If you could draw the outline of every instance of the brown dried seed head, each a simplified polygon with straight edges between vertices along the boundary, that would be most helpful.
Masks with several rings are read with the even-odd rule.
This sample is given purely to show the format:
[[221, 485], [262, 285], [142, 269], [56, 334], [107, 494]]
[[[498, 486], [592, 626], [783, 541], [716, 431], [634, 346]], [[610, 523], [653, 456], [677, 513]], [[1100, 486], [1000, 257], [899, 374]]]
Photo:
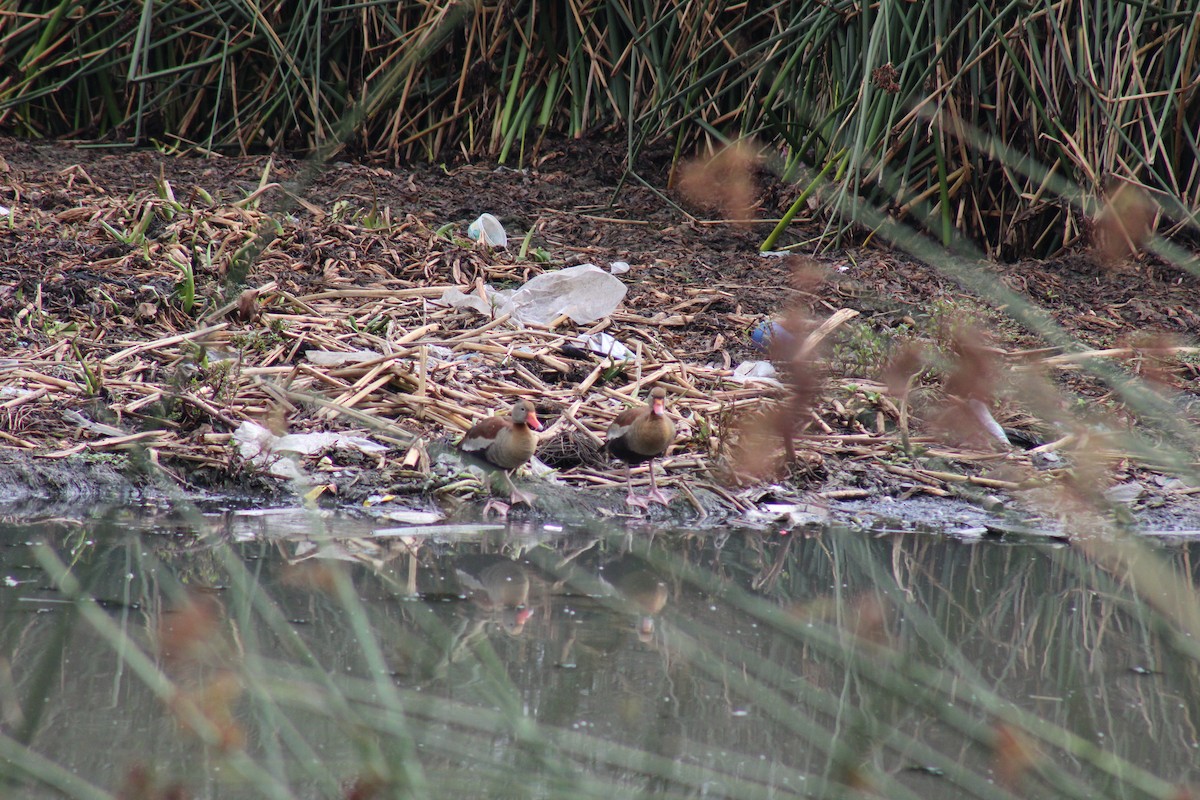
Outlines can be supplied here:
[[[830, 268], [811, 257], [797, 254], [787, 258], [787, 265], [791, 270], [790, 282], [793, 289], [802, 292], [817, 293], [830, 275]], [[798, 308], [792, 313], [800, 313]]]
[[333, 571], [328, 565], [315, 561], [304, 561], [287, 566], [282, 575], [282, 583], [288, 586], [322, 592], [332, 595], [336, 590], [336, 576]]
[[889, 637], [888, 626], [891, 614], [888, 607], [877, 594], [865, 594], [854, 601], [852, 608], [851, 625], [852, 632], [859, 638], [880, 645], [888, 645]]
[[777, 473], [780, 467], [779, 430], [779, 416], [790, 413], [781, 408], [764, 414], [756, 414], [741, 418], [733, 424], [731, 432], [736, 442], [732, 450], [733, 468], [738, 473], [750, 476], [757, 480]]
[[1157, 204], [1146, 190], [1140, 185], [1122, 182], [1110, 186], [1102, 208], [1095, 221], [1094, 242], [1098, 256], [1106, 260], [1115, 260], [1140, 253], [1154, 232], [1158, 210]]
[[199, 699], [199, 704], [201, 711], [217, 729], [219, 736], [219, 748], [225, 752], [242, 749], [246, 740], [246, 733], [235, 717], [234, 708], [243, 691], [243, 684], [240, 676], [229, 670], [225, 670], [213, 677], [206, 685]]
[[757, 159], [753, 149], [744, 144], [738, 143], [727, 147], [714, 154], [696, 159], [683, 165], [679, 170], [678, 188], [688, 201], [700, 207], [718, 209], [726, 218], [743, 221], [752, 220], [755, 215], [758, 191], [754, 178], [754, 171]]
[[954, 369], [947, 378], [945, 388], [948, 394], [961, 399], [976, 399], [989, 404], [994, 394], [997, 372], [994, 353], [987, 348], [987, 338], [975, 329], [968, 328], [953, 332], [952, 337], [951, 348], [956, 358]]
[[121, 800], [187, 800], [189, 794], [180, 783], [171, 783], [164, 786], [156, 778], [151, 769], [143, 764], [136, 764], [127, 771], [122, 787], [116, 796]]
[[858, 793], [879, 796], [878, 788], [863, 765], [844, 765], [836, 771], [837, 778], [842, 784]]
[[219, 601], [211, 595], [193, 591], [181, 606], [175, 610], [162, 614], [159, 620], [157, 641], [160, 654], [167, 662], [205, 661], [215, 644], [223, 610]]
[[909, 343], [895, 350], [884, 370], [884, 378], [893, 397], [902, 398], [907, 395], [909, 388], [909, 381], [920, 372], [924, 365], [924, 354], [923, 349], [919, 344]]
[[1136, 335], [1130, 343], [1133, 350], [1133, 367], [1136, 373], [1149, 382], [1158, 386], [1170, 388], [1175, 386], [1175, 374], [1181, 368], [1175, 350], [1181, 343], [1166, 333]]
[[243, 683], [241, 677], [231, 670], [219, 670], [213, 674], [193, 680], [188, 688], [179, 690], [171, 700], [169, 705], [180, 727], [194, 734], [197, 714], [216, 731], [216, 747], [225, 753], [245, 747], [246, 732], [235, 717], [235, 707], [243, 692]]
[[346, 787], [345, 800], [374, 800], [374, 798], [381, 797], [387, 785], [382, 779], [376, 776], [363, 776], [354, 780], [352, 784]]
[[877, 87], [888, 93], [893, 94], [898, 93], [901, 87], [898, 82], [899, 72], [891, 62], [889, 62], [881, 66], [872, 70], [871, 77], [872, 83]]
[[1002, 723], [996, 725], [993, 730], [992, 753], [993, 769], [1000, 784], [1011, 790], [1016, 790], [1024, 775], [1037, 765], [1038, 753], [1024, 733]]

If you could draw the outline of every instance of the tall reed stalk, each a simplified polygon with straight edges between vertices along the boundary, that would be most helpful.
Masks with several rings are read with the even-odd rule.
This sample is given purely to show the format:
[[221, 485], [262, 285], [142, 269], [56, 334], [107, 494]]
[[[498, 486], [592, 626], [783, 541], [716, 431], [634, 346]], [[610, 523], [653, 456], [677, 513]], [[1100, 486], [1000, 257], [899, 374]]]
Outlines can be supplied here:
[[845, 149], [848, 155], [834, 187], [844, 200], [882, 206], [899, 219], [913, 218], [918, 203], [932, 201], [932, 214], [913, 220], [945, 242], [951, 229], [966, 233], [992, 255], [1048, 254], [1084, 240], [1088, 217], [980, 141], [994, 142], [1076, 185], [1084, 205], [1094, 204], [1114, 179], [1136, 183], [1178, 207], [1167, 227], [1185, 225], [1200, 205], [1200, 107], [1194, 85], [1199, 24], [1190, 3], [1064, 2], [1034, 7], [1020, 2], [781, 2], [724, 6], [694, 0], [671, 4], [634, 0], [563, 0], [491, 5], [471, 2], [427, 3], [218, 2], [199, 6], [174, 0], [140, 5], [95, 1], [4, 4], [0, 14], [0, 128], [13, 133], [212, 151], [312, 150], [332, 144], [384, 159], [434, 159], [458, 152], [520, 161], [550, 133], [576, 137], [622, 128], [629, 137], [631, 165], [646, 142], [669, 136], [683, 155], [703, 144], [750, 137], [775, 160], [782, 175], [806, 182]]

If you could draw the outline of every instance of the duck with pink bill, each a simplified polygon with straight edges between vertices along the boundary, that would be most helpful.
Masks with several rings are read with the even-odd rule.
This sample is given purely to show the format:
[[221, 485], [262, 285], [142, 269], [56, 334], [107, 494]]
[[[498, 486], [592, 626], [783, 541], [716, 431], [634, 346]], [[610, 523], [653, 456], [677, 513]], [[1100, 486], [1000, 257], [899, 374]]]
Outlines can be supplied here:
[[[610, 454], [626, 463], [629, 492], [626, 500], [627, 504], [646, 509], [649, 501], [669, 505], [669, 498], [656, 487], [653, 460], [666, 452], [674, 440], [676, 431], [675, 426], [665, 413], [665, 389], [656, 386], [650, 393], [645, 406], [625, 410], [615, 418], [607, 432], [606, 446]], [[650, 476], [651, 490], [644, 499], [634, 494], [632, 482], [632, 466], [650, 462]]]
[[476, 424], [469, 429], [458, 444], [458, 449], [463, 453], [473, 457], [483, 464], [503, 470], [511, 493], [510, 500], [511, 504], [523, 503], [530, 504], [537, 496], [519, 491], [512, 483], [511, 474], [530, 459], [536, 450], [538, 442], [537, 431], [542, 429], [533, 404], [521, 398], [513, 406], [509, 415], [491, 417]]

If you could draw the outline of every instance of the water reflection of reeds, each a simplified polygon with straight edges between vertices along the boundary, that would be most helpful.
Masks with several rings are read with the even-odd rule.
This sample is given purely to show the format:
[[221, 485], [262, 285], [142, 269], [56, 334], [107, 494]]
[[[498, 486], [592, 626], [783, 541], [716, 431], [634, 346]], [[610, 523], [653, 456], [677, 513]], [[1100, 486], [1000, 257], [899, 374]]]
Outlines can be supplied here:
[[1148, 554], [1161, 573], [1112, 570], [1110, 560], [1062, 546], [965, 545], [936, 538], [827, 530], [786, 533], [757, 530], [606, 537], [578, 530], [553, 538], [502, 535], [469, 541], [353, 542], [327, 533], [311, 538], [225, 544], [200, 524], [189, 533], [45, 527], [36, 537], [22, 530], [0, 554], [4, 574], [37, 574], [37, 582], [0, 589], [0, 645], [5, 656], [0, 691], [6, 776], [78, 797], [108, 797], [149, 764], [160, 788], [181, 785], [198, 796], [350, 795], [354, 788], [408, 796], [832, 796], [868, 792], [891, 797], [1165, 796], [1195, 775], [1197, 660], [1166, 599], [1149, 605], [1128, 585], [1131, 575], [1160, 574], [1161, 581], [1194, 582], [1190, 548]]

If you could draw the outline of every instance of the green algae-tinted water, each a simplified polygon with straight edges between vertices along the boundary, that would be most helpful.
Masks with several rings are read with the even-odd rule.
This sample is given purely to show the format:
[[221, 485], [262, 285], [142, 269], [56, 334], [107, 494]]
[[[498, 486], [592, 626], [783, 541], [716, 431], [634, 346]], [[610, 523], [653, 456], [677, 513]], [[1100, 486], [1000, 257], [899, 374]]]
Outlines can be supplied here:
[[[0, 797], [167, 797], [176, 788], [193, 798], [288, 797], [837, 797], [855, 787], [889, 797], [1154, 797], [1200, 777], [1197, 663], [1186, 616], [1169, 602], [1194, 582], [1194, 545], [1146, 547], [1134, 572], [1101, 569], [1075, 547], [958, 541], [926, 535], [874, 535], [838, 529], [786, 534], [768, 530], [626, 531], [509, 526], [381, 529], [375, 522], [302, 515], [156, 514], [123, 509], [89, 520], [55, 519], [0, 527]], [[55, 563], [70, 566], [65, 584]]]

